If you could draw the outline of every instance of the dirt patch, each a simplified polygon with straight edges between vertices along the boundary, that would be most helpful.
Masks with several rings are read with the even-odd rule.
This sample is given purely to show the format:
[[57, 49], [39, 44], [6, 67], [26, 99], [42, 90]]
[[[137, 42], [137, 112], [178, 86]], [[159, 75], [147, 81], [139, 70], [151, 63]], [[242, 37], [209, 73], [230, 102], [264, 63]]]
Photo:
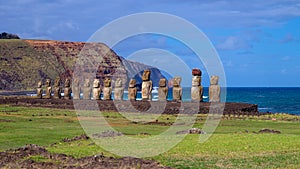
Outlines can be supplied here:
[[0, 118], [0, 122], [15, 122], [13, 120], [1, 119]]
[[157, 125], [166, 126], [170, 126], [174, 123], [172, 122], [163, 122], [157, 121], [154, 121], [145, 123], [147, 125]]
[[190, 128], [192, 129], [184, 130], [176, 132], [176, 134], [206, 134], [206, 132], [198, 128]]
[[71, 142], [79, 140], [87, 140], [90, 138], [85, 134], [83, 134], [79, 136], [76, 136], [70, 139], [71, 138], [65, 138], [61, 141], [66, 142]]
[[278, 130], [267, 129], [263, 129], [258, 132], [259, 133], [269, 133], [276, 134], [280, 134], [282, 133]]
[[108, 130], [109, 131], [105, 131], [101, 133], [96, 133], [91, 136], [95, 138], [100, 138], [111, 137], [122, 136], [123, 134], [124, 133], [112, 131]]
[[83, 169], [88, 168], [102, 169], [106, 168], [110, 169], [125, 168], [145, 168], [143, 169], [157, 168], [161, 169], [166, 168], [171, 168], [169, 167], [165, 167], [154, 161], [141, 159], [137, 158], [128, 157], [118, 158], [106, 157], [102, 155], [98, 155], [85, 157], [77, 159], [71, 156], [68, 156], [64, 154], [52, 154], [48, 152], [45, 148], [34, 144], [30, 144], [15, 150], [8, 150], [4, 152], [0, 152], [0, 168], [35, 168], [33, 169], [40, 168], [56, 168]]

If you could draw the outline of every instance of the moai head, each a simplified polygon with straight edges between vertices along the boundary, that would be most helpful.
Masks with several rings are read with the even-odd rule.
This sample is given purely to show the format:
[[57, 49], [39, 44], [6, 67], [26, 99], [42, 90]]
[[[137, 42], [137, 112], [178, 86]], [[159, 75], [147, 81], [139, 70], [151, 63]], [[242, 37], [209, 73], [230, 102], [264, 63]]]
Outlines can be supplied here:
[[129, 83], [129, 87], [132, 88], [134, 88], [136, 85], [136, 80], [135, 79], [131, 79]]
[[122, 87], [122, 79], [118, 78], [117, 78], [115, 83], [115, 87]]
[[201, 77], [199, 76], [193, 76], [192, 79], [192, 86], [200, 86], [201, 81]]
[[45, 87], [50, 87], [51, 85], [51, 79], [46, 79], [45, 85], [47, 86]]
[[211, 76], [210, 81], [210, 85], [218, 85], [219, 76]]
[[65, 87], [70, 87], [70, 79], [67, 78], [65, 81]]
[[38, 83], [37, 87], [40, 88], [42, 87], [42, 81], [38, 81]]
[[159, 82], [159, 87], [166, 87], [166, 79], [165, 78], [161, 78]]
[[84, 87], [90, 87], [90, 80], [89, 79], [85, 79], [84, 83]]
[[94, 79], [93, 86], [94, 88], [98, 88], [100, 85], [100, 80], [98, 79]]
[[181, 77], [177, 76], [175, 78], [174, 76], [173, 87], [180, 87], [181, 79]]
[[147, 69], [148, 70], [144, 70], [142, 77], [142, 80], [145, 81], [149, 81], [150, 79], [150, 77], [151, 71]]
[[105, 78], [104, 81], [104, 86], [107, 87], [111, 87], [111, 78]]
[[54, 85], [55, 87], [59, 87], [61, 82], [60, 77], [57, 77], [55, 80]]
[[192, 75], [195, 76], [202, 76], [202, 74], [201, 70], [197, 68], [193, 68], [192, 71]]

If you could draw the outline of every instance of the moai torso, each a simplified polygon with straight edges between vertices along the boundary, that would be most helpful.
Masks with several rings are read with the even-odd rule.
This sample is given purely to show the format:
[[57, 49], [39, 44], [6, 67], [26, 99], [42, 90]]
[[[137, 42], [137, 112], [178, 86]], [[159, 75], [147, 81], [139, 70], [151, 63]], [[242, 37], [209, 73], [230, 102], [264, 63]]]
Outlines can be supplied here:
[[200, 94], [199, 96], [200, 92], [199, 90], [200, 82], [200, 76], [193, 76], [192, 79], [191, 95], [192, 102], [193, 101], [200, 101]]
[[72, 91], [73, 95], [73, 99], [78, 99], [76, 100], [80, 99], [80, 92], [79, 81], [76, 77], [73, 82], [73, 83], [72, 87], [73, 85]]
[[51, 80], [50, 79], [46, 79], [45, 87], [46, 85], [45, 90], [45, 97], [43, 98], [50, 99], [51, 97], [52, 88], [51, 85]]
[[85, 79], [84, 83], [83, 92], [83, 99], [88, 100], [91, 98], [91, 90], [90, 83], [89, 79]]
[[41, 99], [42, 97], [43, 90], [42, 87], [42, 81], [39, 81], [37, 87], [37, 93], [36, 98], [37, 98]]
[[71, 90], [70, 79], [67, 78], [65, 81], [64, 95], [64, 99], [71, 99]]
[[101, 92], [100, 83], [99, 79], [95, 79], [93, 83], [93, 99], [96, 100], [100, 100], [100, 96]]
[[131, 100], [136, 100], [137, 91], [136, 84], [136, 80], [135, 79], [131, 79], [129, 84], [128, 93], [128, 99]]
[[103, 96], [104, 100], [111, 100], [112, 89], [111, 84], [111, 79], [109, 78], [105, 78], [104, 81]]
[[117, 100], [123, 100], [124, 88], [122, 86], [122, 81], [119, 77], [118, 79], [116, 79], [114, 91], [114, 99]]
[[202, 102], [203, 100], [203, 87], [201, 85], [201, 77], [202, 73], [200, 69], [194, 68], [192, 71], [192, 75], [193, 75], [192, 79], [191, 96], [191, 100], [194, 101], [198, 101]]
[[220, 86], [218, 84], [219, 77], [217, 76], [211, 76], [210, 80], [209, 95], [209, 101], [212, 102], [220, 102]]
[[150, 74], [151, 74], [150, 70], [144, 70], [142, 78], [143, 82], [142, 83], [142, 99], [145, 100], [151, 100], [152, 98], [152, 81], [150, 79]]
[[60, 85], [61, 81], [59, 77], [58, 76], [55, 80], [54, 86], [53, 89], [53, 98], [60, 99], [61, 97], [61, 91], [62, 89]]
[[166, 85], [166, 80], [165, 78], [161, 78], [159, 82], [158, 96], [158, 100], [160, 101], [164, 101], [167, 100], [168, 91], [168, 87]]
[[173, 88], [173, 100], [176, 101], [181, 101], [182, 97], [182, 88], [180, 86], [181, 81], [181, 77], [174, 77]]

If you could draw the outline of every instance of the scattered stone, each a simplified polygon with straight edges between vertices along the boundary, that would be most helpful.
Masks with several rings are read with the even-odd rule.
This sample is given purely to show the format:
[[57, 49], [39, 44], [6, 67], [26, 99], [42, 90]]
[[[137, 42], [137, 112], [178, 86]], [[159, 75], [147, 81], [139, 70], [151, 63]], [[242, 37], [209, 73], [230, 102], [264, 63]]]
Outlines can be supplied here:
[[176, 132], [176, 134], [206, 134], [206, 132], [201, 130], [202, 129], [196, 128], [190, 128], [192, 129], [184, 130]]
[[[162, 166], [157, 162], [149, 160], [146, 160], [138, 158], [128, 157], [117, 158], [109, 157], [105, 157], [102, 152], [98, 155], [89, 156], [80, 158], [75, 158], [72, 156], [68, 156], [64, 154], [60, 154], [52, 153], [48, 152], [45, 148], [34, 144], [30, 144], [14, 150], [8, 150], [4, 152], [0, 152], [0, 168], [64, 168], [75, 169], [82, 168], [80, 169], [89, 168], [107, 169], [118, 168], [141, 168], [145, 169], [158, 168], [171, 168]], [[41, 161], [36, 161], [30, 158], [33, 156], [39, 156], [44, 159]]]
[[71, 138], [65, 138], [61, 141], [66, 142], [71, 142], [79, 140], [87, 140], [90, 138], [85, 134], [83, 134], [79, 136], [76, 136], [70, 139]]
[[258, 132], [259, 133], [271, 133], [276, 134], [280, 134], [282, 133], [278, 130], [267, 129], [263, 129]]
[[93, 137], [98, 138], [112, 137], [121, 136], [124, 134], [120, 132], [111, 131], [109, 130], [107, 131], [105, 131], [101, 133], [96, 133], [92, 135]]

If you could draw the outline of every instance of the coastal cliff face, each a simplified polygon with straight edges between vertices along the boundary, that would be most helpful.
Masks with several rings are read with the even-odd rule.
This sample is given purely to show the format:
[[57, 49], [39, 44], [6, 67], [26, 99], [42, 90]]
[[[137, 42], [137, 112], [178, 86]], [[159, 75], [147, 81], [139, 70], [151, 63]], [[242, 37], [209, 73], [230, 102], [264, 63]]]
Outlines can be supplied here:
[[[72, 77], [76, 65], [76, 69], [83, 73], [83, 78], [85, 78], [84, 73], [95, 75], [91, 78], [99, 78], [102, 84], [104, 77], [117, 78], [121, 78], [126, 86], [130, 78], [141, 77], [141, 74], [144, 69], [151, 69], [153, 81], [158, 81], [162, 76], [159, 70], [155, 68], [136, 62], [128, 61], [118, 55], [103, 43], [64, 42], [60, 41], [40, 40], [23, 40], [0, 40], [0, 90], [26, 90], [35, 89], [38, 81], [43, 80], [47, 78], [54, 79], [59, 76], [63, 79]], [[99, 63], [96, 65], [93, 63]]]

